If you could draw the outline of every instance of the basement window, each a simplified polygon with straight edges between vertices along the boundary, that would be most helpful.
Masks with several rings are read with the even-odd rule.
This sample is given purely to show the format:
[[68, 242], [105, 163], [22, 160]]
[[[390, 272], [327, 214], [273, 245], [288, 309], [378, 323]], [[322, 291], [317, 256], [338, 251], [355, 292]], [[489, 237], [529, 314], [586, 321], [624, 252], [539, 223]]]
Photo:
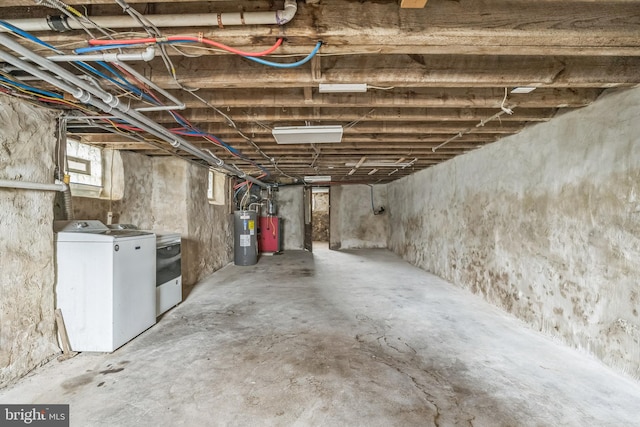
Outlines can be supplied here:
[[70, 187], [72, 195], [76, 196], [98, 198], [101, 196], [103, 185], [103, 168], [102, 149], [81, 143], [78, 140], [67, 139], [67, 169], [70, 176]]
[[88, 160], [70, 156], [67, 156], [67, 163], [69, 172], [84, 175], [91, 175], [91, 162]]
[[217, 205], [225, 205], [225, 199], [227, 178], [226, 175], [211, 169], [209, 169], [208, 174], [208, 182], [207, 197], [210, 204]]

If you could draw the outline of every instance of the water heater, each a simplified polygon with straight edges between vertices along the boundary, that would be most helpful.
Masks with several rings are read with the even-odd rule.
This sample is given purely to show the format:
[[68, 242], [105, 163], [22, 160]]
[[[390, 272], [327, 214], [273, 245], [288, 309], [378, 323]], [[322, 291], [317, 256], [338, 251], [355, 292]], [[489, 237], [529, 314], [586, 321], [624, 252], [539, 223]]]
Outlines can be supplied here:
[[257, 235], [257, 213], [253, 211], [240, 210], [234, 212], [234, 261], [235, 265], [243, 266], [256, 265], [258, 256]]

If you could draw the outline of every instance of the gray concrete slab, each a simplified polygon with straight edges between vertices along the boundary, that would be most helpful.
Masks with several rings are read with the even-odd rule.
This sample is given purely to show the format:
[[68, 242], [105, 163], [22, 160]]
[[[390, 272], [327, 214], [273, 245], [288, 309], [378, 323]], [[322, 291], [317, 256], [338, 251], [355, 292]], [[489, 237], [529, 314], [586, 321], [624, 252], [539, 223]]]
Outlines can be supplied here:
[[252, 267], [227, 266], [196, 286], [184, 303], [165, 315], [157, 325], [112, 354], [83, 354], [64, 362], [52, 361], [0, 393], [0, 403], [70, 403], [72, 426], [350, 425], [375, 426], [405, 425], [438, 426], [640, 426], [640, 384], [610, 370], [595, 359], [553, 341], [477, 297], [404, 262], [389, 251], [376, 249], [339, 252], [318, 248], [314, 254], [292, 251], [262, 259]]

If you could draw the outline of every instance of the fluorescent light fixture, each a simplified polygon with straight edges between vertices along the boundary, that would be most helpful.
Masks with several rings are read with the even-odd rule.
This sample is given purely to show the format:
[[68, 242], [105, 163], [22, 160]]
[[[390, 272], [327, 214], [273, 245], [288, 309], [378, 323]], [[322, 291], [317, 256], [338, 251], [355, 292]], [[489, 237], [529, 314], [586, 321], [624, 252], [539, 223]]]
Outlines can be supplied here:
[[329, 188], [327, 187], [313, 187], [312, 189], [312, 193], [329, 193]]
[[529, 93], [535, 90], [537, 88], [535, 87], [528, 87], [524, 86], [522, 87], [516, 87], [511, 90], [511, 93], [514, 94], [524, 94]]
[[[376, 162], [372, 161], [370, 162], [365, 162], [359, 165], [358, 167], [366, 168], [367, 167], [379, 168], [384, 167], [406, 167], [411, 165], [413, 163], [407, 162], [398, 163], [392, 162]], [[345, 167], [354, 167], [358, 164], [352, 162], [350, 163], [345, 163]]]
[[304, 181], [308, 183], [325, 182], [330, 182], [331, 180], [331, 176], [325, 176], [317, 175], [315, 176], [304, 176]]
[[319, 93], [348, 93], [355, 92], [362, 93], [367, 91], [367, 84], [325, 84], [321, 83], [319, 86]]
[[276, 127], [272, 129], [272, 134], [278, 144], [298, 144], [321, 143], [340, 143], [342, 138], [343, 130], [342, 125], [324, 125], [320, 126], [302, 126]]

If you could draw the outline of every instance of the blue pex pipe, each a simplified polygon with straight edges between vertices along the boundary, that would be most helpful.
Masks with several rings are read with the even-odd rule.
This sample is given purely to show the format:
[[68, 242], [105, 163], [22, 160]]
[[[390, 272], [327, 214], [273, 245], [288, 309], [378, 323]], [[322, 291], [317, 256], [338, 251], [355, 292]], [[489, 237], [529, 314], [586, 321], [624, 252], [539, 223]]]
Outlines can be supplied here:
[[315, 47], [309, 55], [303, 59], [299, 61], [292, 63], [280, 63], [269, 61], [254, 57], [242, 56], [245, 58], [261, 64], [277, 68], [294, 68], [304, 64], [313, 58], [317, 54], [319, 50], [322, 45], [322, 41], [318, 41]]

